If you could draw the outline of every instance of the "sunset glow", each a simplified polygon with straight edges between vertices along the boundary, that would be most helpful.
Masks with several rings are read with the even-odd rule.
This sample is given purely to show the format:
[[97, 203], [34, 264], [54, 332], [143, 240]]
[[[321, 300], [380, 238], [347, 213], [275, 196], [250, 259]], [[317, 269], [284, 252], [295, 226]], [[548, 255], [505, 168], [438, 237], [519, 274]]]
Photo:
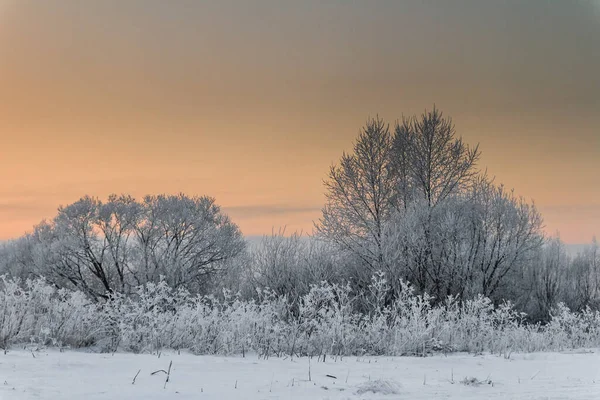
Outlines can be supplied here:
[[367, 118], [377, 114], [390, 121], [437, 106], [453, 118], [458, 133], [470, 144], [480, 144], [482, 156], [480, 167], [519, 194], [534, 201], [543, 214], [547, 233], [559, 232], [566, 243], [588, 243], [600, 230], [600, 27], [596, 2], [577, 1], [439, 2], [368, 2], [264, 1], [165, 2], [156, 0], [106, 1], [0, 1], [0, 239], [16, 238], [45, 218], [53, 218], [59, 205], [71, 203], [86, 194], [106, 198], [110, 193], [151, 194], [180, 192], [214, 196], [246, 235], [262, 235], [280, 227], [311, 232], [324, 201], [323, 181], [330, 167], [348, 149]]

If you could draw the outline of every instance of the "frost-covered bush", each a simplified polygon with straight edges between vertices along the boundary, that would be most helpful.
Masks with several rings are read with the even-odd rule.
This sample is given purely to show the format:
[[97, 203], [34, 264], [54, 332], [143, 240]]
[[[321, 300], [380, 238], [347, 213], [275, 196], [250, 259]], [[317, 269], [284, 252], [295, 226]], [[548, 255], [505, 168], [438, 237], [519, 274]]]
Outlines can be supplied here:
[[[426, 294], [418, 296], [408, 283], [401, 281], [393, 283], [400, 293], [393, 302], [386, 302], [385, 294], [390, 286], [383, 274], [375, 274], [367, 293], [355, 293], [350, 284], [342, 285], [325, 282], [313, 286], [293, 305], [287, 298], [268, 290], [259, 290], [255, 300], [246, 300], [226, 290], [219, 296], [192, 296], [184, 290], [174, 290], [163, 281], [137, 287], [131, 295], [113, 294], [103, 303], [92, 302], [81, 292], [58, 289], [41, 279], [23, 281], [0, 278], [0, 348], [6, 349], [12, 345], [71, 347], [93, 347], [101, 351], [159, 352], [163, 349], [183, 349], [198, 354], [218, 354], [227, 355], [252, 353], [264, 356], [425, 355], [436, 352], [489, 352], [509, 357], [511, 352], [530, 352], [600, 346], [600, 313], [589, 309], [574, 313], [561, 303], [551, 314], [552, 320], [546, 325], [525, 323], [525, 314], [519, 312], [508, 302], [495, 306], [489, 298], [479, 296], [461, 303], [452, 297], [436, 302]], [[359, 312], [358, 302], [370, 305], [370, 312]]]
[[582, 311], [577, 313], [573, 312], [563, 303], [559, 303], [555, 309], [551, 312], [551, 320], [545, 328], [545, 332], [548, 337], [546, 342], [546, 346], [554, 350], [562, 350], [571, 348], [596, 347], [600, 344], [600, 312], [591, 310], [588, 306]]
[[7, 280], [3, 277], [0, 283], [1, 287], [0, 296], [0, 348], [6, 349], [11, 344], [17, 341], [21, 341], [26, 337], [31, 326], [34, 322], [35, 312], [32, 308], [32, 303], [28, 292], [21, 287], [18, 281]]
[[321, 282], [321, 284], [312, 286], [308, 294], [301, 299], [300, 312], [300, 323], [304, 340], [304, 346], [307, 354], [316, 355], [327, 354], [342, 355], [355, 348], [357, 340], [359, 315], [354, 313], [352, 307], [351, 289], [349, 285], [343, 286]]
[[104, 321], [99, 316], [99, 310], [97, 305], [93, 304], [80, 292], [75, 292], [56, 288], [48, 284], [43, 279], [21, 281], [17, 280], [9, 280], [2, 276], [0, 280], [0, 347], [5, 348], [15, 343], [32, 343], [38, 345], [81, 347], [92, 345], [96, 340], [104, 335]]

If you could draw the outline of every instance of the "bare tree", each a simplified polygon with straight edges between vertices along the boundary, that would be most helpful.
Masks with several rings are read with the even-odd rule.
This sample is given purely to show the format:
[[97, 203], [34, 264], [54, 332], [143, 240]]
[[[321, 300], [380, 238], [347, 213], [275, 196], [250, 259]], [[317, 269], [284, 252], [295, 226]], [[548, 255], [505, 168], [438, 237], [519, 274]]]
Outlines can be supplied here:
[[476, 208], [473, 214], [473, 238], [476, 244], [468, 271], [473, 274], [479, 285], [477, 292], [489, 297], [494, 297], [502, 287], [509, 282], [510, 275], [530, 262], [535, 253], [543, 244], [542, 219], [534, 204], [529, 204], [521, 197], [517, 197], [513, 191], [507, 191], [502, 185], [496, 186], [489, 182], [483, 182], [475, 190]]
[[32, 244], [27, 235], [22, 237], [0, 243], [0, 274], [22, 279], [32, 278], [36, 277], [36, 271], [32, 268], [33, 260]]
[[440, 300], [451, 294], [464, 299], [480, 293], [495, 298], [516, 295], [507, 289], [532, 261], [543, 242], [541, 217], [534, 205], [529, 204], [509, 191], [482, 178], [469, 192], [454, 195], [438, 202], [432, 209], [425, 200], [414, 202], [390, 224], [387, 259], [394, 260], [396, 275], [412, 282], [418, 290], [428, 292]]
[[329, 178], [325, 183], [327, 200], [321, 218], [316, 224], [318, 235], [334, 242], [342, 249], [349, 252], [362, 261], [370, 271], [381, 269], [384, 263], [383, 252], [384, 226], [389, 219], [392, 209], [391, 201], [395, 180], [390, 164], [391, 138], [388, 127], [380, 118], [367, 120], [366, 125], [361, 131], [354, 145], [354, 154], [344, 154], [341, 159], [339, 165], [331, 167]]
[[97, 297], [104, 297], [115, 290], [115, 286], [121, 286], [118, 276], [108, 260], [108, 241], [98, 233], [99, 210], [102, 203], [96, 198], [85, 196], [76, 202], [64, 207], [59, 207], [58, 214], [54, 219], [50, 229], [54, 232], [55, 246], [60, 256], [59, 261], [54, 269], [60, 275], [81, 287], [89, 293]]
[[260, 244], [252, 253], [251, 263], [252, 269], [251, 280], [255, 288], [267, 288], [282, 296], [286, 296], [293, 306], [298, 306], [300, 298], [309, 292], [312, 284], [318, 284], [323, 281], [334, 282], [340, 280], [338, 272], [341, 262], [338, 251], [325, 242], [319, 241], [312, 237], [304, 236], [300, 233], [296, 232], [289, 236], [285, 236], [285, 229], [264, 236]]
[[109, 195], [108, 202], [98, 204], [98, 215], [96, 223], [100, 234], [104, 239], [108, 253], [108, 258], [110, 263], [117, 275], [117, 281], [118, 291], [125, 292], [128, 290], [127, 285], [132, 283], [130, 278], [134, 273], [132, 255], [132, 248], [136, 246], [134, 234], [136, 227], [143, 215], [143, 211], [142, 207], [132, 196], [126, 195], [116, 196], [118, 195]]
[[164, 276], [172, 287], [184, 286], [195, 291], [201, 290], [206, 277], [223, 269], [227, 260], [233, 258], [243, 250], [245, 243], [239, 229], [220, 208], [212, 197], [189, 197], [182, 194], [176, 196], [146, 196], [143, 205], [146, 211], [146, 219], [143, 223], [144, 228], [138, 230], [140, 245], [144, 246], [141, 253], [148, 256], [148, 262], [154, 277], [158, 274]]
[[401, 123], [397, 123], [393, 140], [392, 162], [398, 182], [396, 197], [405, 208], [415, 196], [424, 197], [429, 207], [433, 207], [438, 203], [452, 195], [461, 192], [467, 188], [479, 174], [475, 167], [480, 156], [478, 146], [471, 148], [463, 142], [462, 138], [457, 138], [452, 120], [448, 117], [444, 118], [442, 112], [435, 108], [431, 111], [423, 113], [420, 117], [404, 118]]
[[570, 259], [566, 252], [564, 244], [558, 235], [546, 239], [543, 247], [539, 248], [532, 260], [526, 268], [523, 281], [523, 296], [521, 296], [520, 307], [526, 311], [531, 319], [546, 321], [550, 318], [550, 312], [564, 296], [565, 275], [570, 267]]
[[106, 203], [87, 196], [68, 206], [59, 208], [58, 215], [50, 222], [42, 222], [27, 239], [33, 245], [31, 259], [39, 272], [60, 286], [75, 286], [96, 299], [108, 297], [111, 292], [128, 292], [132, 285], [154, 282], [164, 278], [173, 287], [185, 287], [193, 291], [200, 290], [209, 277], [226, 266], [226, 262], [240, 253], [244, 247], [244, 242], [240, 231], [209, 197], [165, 196], [147, 196], [142, 204], [128, 195], [111, 195]]
[[594, 237], [592, 244], [586, 247], [574, 257], [571, 267], [567, 271], [566, 281], [568, 285], [566, 291], [566, 301], [572, 309], [578, 310], [582, 310], [589, 306], [590, 307], [596, 309], [600, 306], [600, 253], [598, 243]]
[[396, 181], [393, 199], [395, 207], [394, 224], [390, 234], [394, 239], [390, 258], [397, 269], [405, 271], [404, 276], [409, 279], [422, 291], [426, 290], [440, 298], [455, 291], [461, 279], [463, 235], [465, 204], [464, 194], [477, 180], [479, 176], [476, 165], [480, 155], [478, 147], [470, 148], [456, 135], [452, 119], [443, 117], [441, 112], [434, 107], [433, 111], [426, 112], [419, 117], [404, 118], [396, 124], [391, 153], [391, 163]]
[[268, 288], [281, 296], [287, 296], [292, 301], [301, 297], [301, 284], [300, 277], [301, 269], [304, 268], [303, 261], [303, 257], [306, 252], [307, 245], [303, 240], [301, 234], [295, 233], [288, 237], [284, 236], [284, 231], [274, 232], [270, 235], [265, 235], [258, 246], [252, 253], [252, 278], [257, 288]]
[[438, 203], [435, 208], [430, 208], [424, 200], [414, 202], [401, 213], [397, 214], [389, 228], [386, 257], [394, 267], [387, 274], [393, 277], [392, 284], [400, 278], [409, 281], [421, 292], [427, 292], [439, 300], [443, 299], [448, 295], [462, 296], [468, 283], [467, 267], [469, 250], [474, 244], [470, 242], [469, 231], [470, 216], [472, 204], [467, 196], [454, 196]]

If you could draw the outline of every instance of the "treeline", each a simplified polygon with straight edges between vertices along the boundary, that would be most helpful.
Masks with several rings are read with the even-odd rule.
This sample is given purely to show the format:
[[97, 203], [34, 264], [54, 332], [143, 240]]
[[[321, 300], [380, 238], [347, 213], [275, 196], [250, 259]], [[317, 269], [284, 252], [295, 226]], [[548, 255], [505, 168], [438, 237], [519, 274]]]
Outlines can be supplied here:
[[137, 200], [127, 195], [112, 195], [105, 202], [88, 196], [60, 209], [54, 219], [42, 222], [21, 238], [0, 245], [0, 273], [12, 278], [42, 278], [57, 288], [80, 291], [91, 300], [102, 304], [118, 295], [136, 297], [141, 286], [158, 283], [196, 295], [222, 295], [223, 291], [238, 293], [244, 301], [258, 300], [264, 290], [284, 298], [294, 315], [299, 315], [303, 297], [322, 282], [342, 286], [350, 283], [353, 311], [370, 314], [374, 306], [363, 299], [375, 276], [381, 274], [389, 284], [381, 295], [382, 307], [392, 306], [403, 294], [404, 282], [410, 282], [417, 295], [427, 295], [432, 305], [440, 305], [450, 297], [462, 303], [482, 295], [496, 305], [511, 301], [519, 311], [526, 312], [530, 321], [550, 321], [551, 312], [562, 302], [574, 311], [595, 310], [600, 306], [600, 256], [596, 241], [572, 258], [559, 238], [543, 235], [543, 220], [535, 205], [495, 182], [479, 167], [480, 151], [457, 136], [451, 119], [434, 109], [419, 116], [404, 118], [391, 126], [379, 118], [368, 120], [356, 139], [351, 153], [344, 154], [325, 180], [326, 202], [312, 238], [304, 241], [298, 233], [287, 237], [280, 232], [264, 238], [260, 246], [248, 247], [239, 229], [211, 198], [159, 195]]

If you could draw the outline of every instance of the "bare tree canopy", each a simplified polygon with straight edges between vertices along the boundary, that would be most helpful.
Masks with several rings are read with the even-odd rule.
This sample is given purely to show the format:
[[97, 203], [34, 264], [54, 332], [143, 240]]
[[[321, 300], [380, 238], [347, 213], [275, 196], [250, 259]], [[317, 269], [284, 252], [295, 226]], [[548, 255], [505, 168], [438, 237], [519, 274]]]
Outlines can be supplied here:
[[226, 262], [240, 253], [245, 246], [240, 230], [220, 209], [210, 197], [189, 197], [182, 194], [175, 196], [160, 195], [145, 197], [142, 203], [127, 195], [111, 195], [106, 202], [87, 196], [70, 205], [59, 208], [57, 216], [51, 222], [44, 222], [37, 226], [32, 234], [23, 239], [30, 245], [31, 259], [39, 272], [62, 286], [71, 285], [84, 291], [95, 298], [101, 298], [112, 292], [127, 292], [131, 286], [165, 279], [173, 288], [184, 287], [196, 291], [202, 287], [203, 280], [223, 268]]
[[448, 117], [444, 118], [442, 112], [435, 108], [431, 111], [427, 112], [418, 117], [403, 118], [401, 123], [396, 124], [391, 154], [392, 158], [391, 162], [394, 167], [398, 182], [397, 189], [398, 193], [397, 197], [406, 208], [409, 201], [419, 197], [424, 198], [431, 207], [452, 195], [463, 191], [476, 178], [479, 173], [475, 168], [480, 156], [478, 146], [471, 148], [463, 142], [462, 138], [457, 138], [452, 120]]
[[369, 120], [358, 136], [352, 154], [344, 154], [338, 165], [332, 167], [325, 183], [327, 201], [321, 218], [316, 225], [318, 234], [361, 261], [365, 270], [363, 276], [354, 279], [368, 279], [375, 270], [382, 270], [392, 278], [392, 286], [402, 278], [411, 281], [421, 291], [427, 291], [440, 299], [451, 294], [463, 297], [478, 293], [493, 297], [513, 274], [524, 266], [527, 258], [542, 245], [542, 221], [537, 209], [501, 186], [497, 186], [476, 168], [480, 155], [478, 146], [470, 147], [456, 134], [452, 120], [436, 108], [417, 117], [404, 118], [396, 124], [393, 136], [389, 133], [388, 125], [379, 118]]
[[344, 154], [338, 166], [331, 166], [329, 177], [325, 182], [327, 201], [323, 209], [323, 215], [316, 225], [318, 234], [331, 240], [341, 247], [357, 256], [368, 266], [373, 269], [380, 269], [383, 264], [383, 239], [384, 225], [392, 212], [391, 201], [395, 180], [391, 167], [391, 137], [388, 126], [381, 118], [369, 119], [355, 142], [353, 154]]

